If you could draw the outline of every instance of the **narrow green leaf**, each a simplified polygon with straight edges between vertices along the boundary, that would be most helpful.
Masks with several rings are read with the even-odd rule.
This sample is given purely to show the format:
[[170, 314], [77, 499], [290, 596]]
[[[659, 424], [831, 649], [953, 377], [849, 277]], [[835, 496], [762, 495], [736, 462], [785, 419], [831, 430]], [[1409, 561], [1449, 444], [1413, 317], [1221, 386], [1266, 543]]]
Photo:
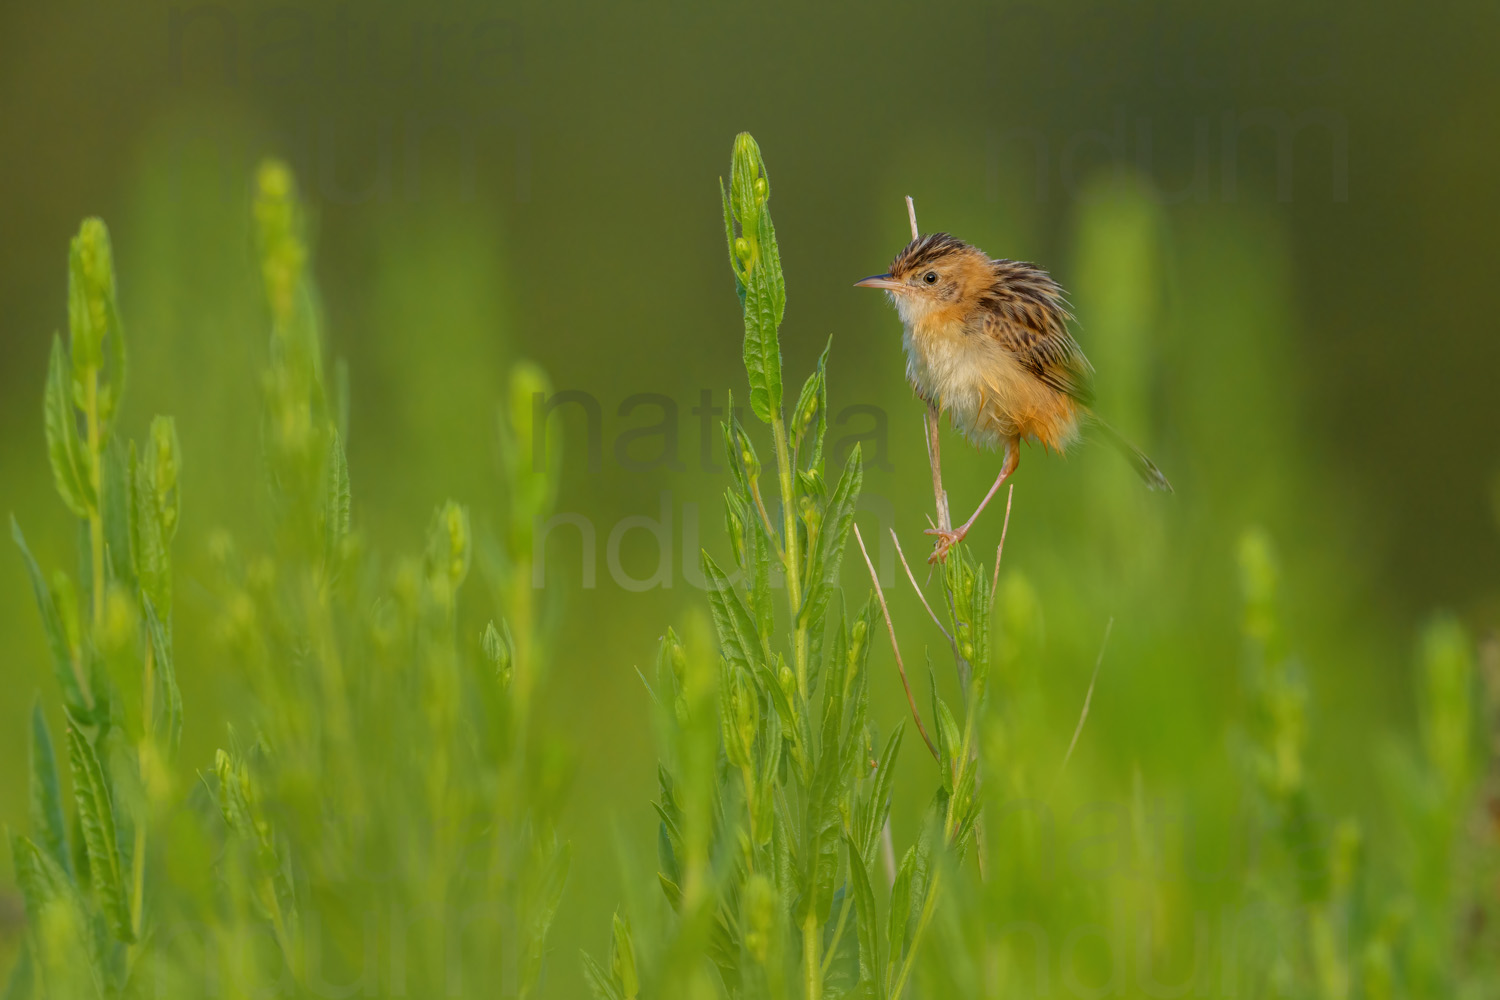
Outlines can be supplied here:
[[738, 666], [753, 673], [764, 658], [759, 634], [755, 622], [735, 589], [708, 553], [704, 551], [701, 556], [702, 569], [709, 585], [709, 594], [712, 616], [725, 656]]
[[796, 853], [795, 838], [788, 825], [788, 819], [784, 811], [778, 809], [775, 814], [771, 846], [772, 866], [775, 885], [780, 889], [783, 913], [792, 913], [798, 892], [798, 877], [799, 859]]
[[733, 212], [729, 194], [721, 177], [719, 183], [726, 236], [726, 242], [731, 268], [736, 280], [736, 289], [743, 303], [744, 293], [743, 272], [743, 266], [736, 252], [735, 244], [736, 238], [734, 228]]
[[553, 921], [565, 887], [571, 863], [571, 851], [566, 844], [554, 845], [545, 858], [534, 859], [532, 873], [535, 881], [526, 895], [526, 955], [521, 977], [521, 996], [527, 995], [540, 978], [545, 958], [546, 937]]
[[830, 337], [813, 371], [808, 377], [801, 389], [793, 416], [795, 441], [800, 457], [807, 459], [802, 464], [809, 474], [820, 472], [823, 462], [823, 450], [827, 421], [827, 364], [832, 342]]
[[849, 456], [839, 481], [824, 510], [817, 545], [807, 565], [805, 591], [808, 595], [799, 614], [809, 632], [821, 633], [832, 592], [837, 588], [841, 561], [851, 529], [863, 475], [861, 449], [857, 444]]
[[915, 934], [926, 902], [932, 875], [932, 840], [928, 833], [924, 831], [913, 848], [913, 860], [910, 895], [910, 901], [907, 913], [907, 937], [903, 945], [903, 951], [913, 944], [911, 936]]
[[961, 737], [956, 721], [951, 711], [938, 693], [935, 673], [929, 665], [930, 694], [933, 714], [937, 723], [937, 738], [942, 776], [942, 786], [951, 794], [956, 776], [955, 757], [959, 752]]
[[37, 846], [30, 838], [17, 834], [11, 834], [11, 850], [17, 885], [21, 892], [29, 915], [35, 921], [52, 903], [70, 900], [75, 890], [67, 874], [48, 853]]
[[754, 265], [747, 276], [743, 315], [745, 331], [743, 357], [750, 387], [750, 403], [752, 412], [767, 425], [781, 412], [782, 397], [781, 357], [778, 337], [775, 293], [769, 271], [761, 262]]
[[886, 977], [888, 993], [906, 947], [907, 929], [912, 900], [912, 885], [916, 863], [917, 847], [913, 844], [904, 855], [900, 864], [892, 887], [887, 932], [888, 947]]
[[842, 685], [828, 684], [826, 689], [822, 731], [815, 774], [808, 796], [804, 821], [803, 876], [802, 880], [803, 908], [798, 915], [798, 923], [803, 922], [810, 913], [821, 923], [828, 919], [838, 866], [837, 846], [841, 828], [839, 801], [844, 790], [842, 758], [839, 739], [842, 717]]
[[117, 827], [109, 784], [94, 748], [73, 725], [68, 726], [68, 737], [74, 793], [90, 867], [91, 879], [112, 932], [119, 941], [129, 943], [135, 939], [124, 880], [117, 837]]
[[611, 959], [611, 978], [619, 985], [625, 1000], [635, 1000], [640, 991], [634, 943], [629, 921], [618, 910], [613, 917]]
[[171, 639], [149, 596], [143, 594], [143, 604], [149, 638], [166, 704], [165, 719], [168, 748], [175, 752], [180, 742], [182, 723], [182, 706], [180, 689], [177, 680]]
[[351, 524], [351, 494], [348, 463], [342, 440], [337, 430], [332, 430], [330, 436], [325, 483], [324, 510], [325, 539], [327, 558], [331, 561], [336, 557], [341, 543], [349, 533]]
[[77, 888], [52, 858], [27, 837], [11, 834], [11, 848], [17, 884], [21, 891], [33, 933], [32, 942], [37, 948], [38, 967], [33, 974], [35, 980], [48, 990], [48, 996], [106, 996], [103, 929], [94, 934]]
[[771, 217], [767, 204], [762, 203], [760, 213], [760, 243], [759, 250], [760, 260], [767, 278], [772, 302], [774, 324], [778, 329], [783, 320], [786, 300], [784, 277], [779, 255], [779, 247]]
[[658, 872], [658, 881], [669, 904], [674, 911], [680, 911], [682, 897], [682, 892], [677, 882], [669, 877], [666, 873]]
[[873, 865], [882, 830], [890, 811], [891, 789], [894, 776], [894, 763], [900, 748], [905, 729], [904, 722], [899, 724], [887, 741], [874, 773], [874, 783], [866, 800], [859, 824], [860, 844], [860, 854], [867, 865]]
[[593, 957], [585, 951], [580, 953], [584, 978], [596, 1000], [627, 1000], [618, 985]]
[[13, 516], [11, 522], [12, 537], [20, 552], [30, 580], [53, 662], [54, 672], [63, 696], [65, 706], [76, 715], [87, 717], [92, 711], [92, 701], [81, 684], [57, 606], [38, 565], [27, 546], [22, 531]]
[[879, 926], [876, 902], [866, 860], [859, 846], [846, 832], [844, 837], [847, 851], [858, 932], [860, 983], [873, 998], [883, 1000], [885, 995], [882, 972], [886, 963]]
[[733, 394], [731, 390], [727, 395], [726, 408], [727, 419], [720, 424], [728, 467], [737, 492], [746, 504], [752, 503], [749, 481], [746, 474], [745, 457], [741, 445], [748, 445], [753, 456], [753, 445], [738, 418], [733, 401]]
[[70, 366], [60, 337], [54, 334], [50, 357], [44, 404], [45, 429], [49, 459], [56, 487], [64, 503], [75, 516], [85, 519], [89, 516], [95, 501], [83, 444], [80, 440], [73, 400]]
[[71, 862], [54, 748], [40, 699], [34, 703], [31, 721], [30, 824], [41, 848], [71, 877]]
[[850, 886], [846, 883], [834, 891], [829, 918], [823, 928], [823, 953], [824, 969], [823, 986], [825, 995], [853, 1000], [861, 980], [861, 950], [856, 909]]
[[130, 466], [132, 470], [129, 517], [134, 567], [143, 594], [165, 615], [170, 606], [170, 564], [167, 546], [167, 537], [161, 509], [152, 486], [152, 474], [149, 458], [137, 460], [132, 442]]

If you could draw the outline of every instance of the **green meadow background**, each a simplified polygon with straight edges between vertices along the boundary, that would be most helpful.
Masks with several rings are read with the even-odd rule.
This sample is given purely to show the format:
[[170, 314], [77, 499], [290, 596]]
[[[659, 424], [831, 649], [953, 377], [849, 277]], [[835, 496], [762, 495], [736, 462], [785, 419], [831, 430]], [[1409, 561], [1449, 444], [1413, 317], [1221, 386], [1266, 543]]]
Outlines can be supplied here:
[[[1500, 607], [1500, 468], [1496, 256], [1500, 7], [1327, 4], [858, 4], [103, 3], [69, 0], [0, 10], [0, 514], [14, 514], [44, 568], [73, 567], [76, 525], [54, 495], [43, 434], [42, 397], [51, 333], [66, 329], [67, 241], [87, 214], [109, 222], [131, 362], [120, 433], [141, 438], [155, 413], [175, 414], [183, 459], [175, 576], [184, 768], [209, 771], [230, 726], [251, 727], [243, 679], [216, 639], [210, 541], [223, 532], [264, 550], [270, 523], [259, 441], [269, 324], [250, 224], [254, 165], [273, 154], [292, 165], [305, 197], [328, 354], [347, 360], [353, 519], [372, 548], [418, 553], [435, 506], [459, 499], [480, 535], [505, 532], [498, 420], [513, 363], [527, 359], [598, 406], [597, 430], [577, 404], [559, 406], [547, 438], [563, 455], [557, 508], [593, 526], [594, 552], [567, 526], [546, 537], [546, 673], [530, 727], [554, 740], [570, 777], [558, 829], [574, 852], [540, 990], [547, 996], [585, 996], [577, 950], [602, 951], [619, 901], [655, 905], [653, 864], [657, 751], [645, 687], [660, 635], [703, 616], [696, 550], [725, 555], [719, 420], [693, 411], [743, 393], [741, 330], [716, 190], [736, 131], [753, 131], [768, 162], [789, 305], [781, 345], [793, 389], [831, 337], [829, 441], [864, 446], [867, 540], [892, 523], [914, 555], [932, 502], [918, 404], [904, 383], [898, 321], [883, 299], [849, 286], [884, 267], [909, 237], [902, 196], [912, 194], [923, 231], [947, 230], [999, 256], [1039, 261], [1071, 291], [1079, 340], [1099, 370], [1099, 409], [1157, 460], [1177, 492], [1148, 495], [1109, 449], [1086, 444], [1062, 460], [1029, 448], [1019, 465], [1000, 592], [1000, 660], [1037, 774], [1058, 771], [1112, 618], [1087, 721], [1067, 771], [1056, 898], [1089, 890], [1069, 861], [1129, 840], [1150, 863], [1130, 876], [1174, 898], [1175, 913], [1219, 913], [1265, 852], [1242, 750], [1257, 707], [1247, 674], [1241, 568], [1247, 530], [1275, 552], [1277, 616], [1305, 691], [1305, 762], [1322, 811], [1362, 829], [1371, 889], [1397, 921], [1459, 929], [1468, 911], [1423, 903], [1466, 877], [1421, 867], [1434, 835], [1408, 809], [1424, 746], [1423, 639], [1448, 635], [1471, 670], [1471, 751], [1483, 772], [1481, 680]], [[7, 543], [0, 571], [0, 822], [27, 826], [27, 719], [37, 696], [61, 720], [45, 642], [22, 563]], [[882, 542], [880, 563], [909, 665], [944, 650]], [[972, 509], [998, 464], [945, 431], [945, 466], [956, 515]], [[25, 923], [8, 856], [0, 865], [0, 971], [15, 960]], [[875, 645], [872, 712], [888, 730], [906, 712], [888, 647]], [[909, 740], [898, 783], [914, 806], [892, 822], [908, 840], [931, 781]], [[1193, 933], [1177, 926], [1162, 962], [1180, 978], [1193, 961]], [[994, 551], [1003, 517], [996, 508], [970, 536], [976, 552]], [[854, 559], [844, 564], [852, 601], [862, 601], [868, 577]], [[491, 606], [478, 572], [467, 600]]]

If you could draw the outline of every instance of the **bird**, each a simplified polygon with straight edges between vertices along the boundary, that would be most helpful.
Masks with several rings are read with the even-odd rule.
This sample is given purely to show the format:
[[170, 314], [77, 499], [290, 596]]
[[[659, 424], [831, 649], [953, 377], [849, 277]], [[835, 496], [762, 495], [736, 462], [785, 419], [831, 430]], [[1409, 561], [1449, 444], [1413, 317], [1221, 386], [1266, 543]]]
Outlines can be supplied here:
[[[964, 539], [981, 512], [1018, 466], [1022, 440], [1062, 453], [1078, 440], [1085, 424], [1095, 429], [1123, 455], [1148, 488], [1171, 492], [1172, 486], [1154, 462], [1094, 413], [1094, 369], [1068, 330], [1073, 318], [1063, 289], [1045, 270], [1029, 262], [992, 258], [982, 250], [946, 232], [914, 237], [895, 257], [888, 271], [861, 279], [854, 286], [884, 290], [903, 322], [907, 380], [927, 406], [928, 443], [941, 523], [926, 532], [938, 536], [930, 562], [945, 560], [949, 550]], [[945, 412], [954, 427], [976, 446], [1004, 449], [1000, 474], [972, 516], [955, 530], [946, 521], [937, 443], [939, 421]]]

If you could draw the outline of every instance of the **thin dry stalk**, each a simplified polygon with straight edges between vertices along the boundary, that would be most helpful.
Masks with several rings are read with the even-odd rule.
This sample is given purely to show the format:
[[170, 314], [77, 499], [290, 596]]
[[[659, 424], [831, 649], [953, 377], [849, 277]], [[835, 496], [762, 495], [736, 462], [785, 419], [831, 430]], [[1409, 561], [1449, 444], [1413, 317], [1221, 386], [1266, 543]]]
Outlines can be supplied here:
[[934, 623], [944, 635], [951, 645], [954, 641], [952, 635], [948, 632], [936, 615], [925, 597], [921, 588], [917, 583], [902, 550], [898, 537], [892, 527], [890, 532], [903, 568], [919, 599]]
[[1010, 516], [1014, 487], [1012, 483], [1008, 490], [1006, 510], [1002, 527], [1002, 535], [998, 546], [992, 580], [991, 595], [991, 609], [996, 599], [998, 584], [998, 578], [1005, 540], [1008, 529], [1008, 524]]
[[1059, 778], [1070, 760], [1088, 716], [1095, 685], [1113, 626], [1112, 616], [1108, 621], [1104, 635], [1082, 709], [1081, 714], [1059, 771]]
[[941, 760], [939, 751], [925, 729], [915, 702], [901, 655], [887, 606], [879, 580], [857, 525], [854, 525], [855, 536], [868, 569], [885, 619], [898, 670], [912, 715], [919, 732], [935, 760]]

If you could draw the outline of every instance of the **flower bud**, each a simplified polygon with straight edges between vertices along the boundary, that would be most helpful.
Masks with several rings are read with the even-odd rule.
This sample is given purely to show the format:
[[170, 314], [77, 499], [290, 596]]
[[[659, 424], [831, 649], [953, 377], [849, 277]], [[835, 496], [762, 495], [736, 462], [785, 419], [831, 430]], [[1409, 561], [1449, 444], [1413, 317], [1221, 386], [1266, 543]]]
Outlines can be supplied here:
[[748, 436], [743, 429], [737, 429], [737, 436], [740, 452], [740, 457], [748, 479], [752, 481], [756, 480], [760, 474], [761, 468], [758, 457]]
[[797, 417], [797, 427], [798, 433], [805, 431], [812, 423], [817, 414], [819, 407], [819, 396], [818, 392], [812, 392], [808, 397]]
[[862, 618], [856, 620], [851, 630], [849, 653], [852, 662], [857, 663], [863, 657], [865, 643], [868, 631], [866, 621]]
[[822, 509], [812, 497], [803, 494], [798, 500], [799, 516], [808, 529], [810, 535], [815, 532], [821, 523]]
[[83, 221], [70, 246], [69, 303], [70, 345], [76, 380], [103, 367], [103, 341], [110, 334], [115, 315], [115, 279], [109, 233], [104, 223], [95, 217]]
[[726, 528], [729, 534], [732, 548], [737, 564], [743, 567], [746, 563], [746, 541], [744, 519], [737, 504], [726, 501]]
[[797, 690], [796, 678], [792, 670], [786, 663], [784, 658], [778, 657], [777, 672], [776, 676], [779, 687], [789, 700], [793, 700], [793, 696]]

